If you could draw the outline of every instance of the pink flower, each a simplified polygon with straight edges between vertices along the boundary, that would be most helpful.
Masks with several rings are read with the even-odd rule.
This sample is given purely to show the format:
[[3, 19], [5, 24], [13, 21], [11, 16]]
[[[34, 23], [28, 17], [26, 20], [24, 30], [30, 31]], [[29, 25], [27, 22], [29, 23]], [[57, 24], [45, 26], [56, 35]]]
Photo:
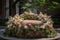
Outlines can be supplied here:
[[20, 24], [20, 22], [16, 22], [16, 25], [19, 26]]
[[30, 29], [31, 28], [33, 27], [32, 24], [28, 24]]

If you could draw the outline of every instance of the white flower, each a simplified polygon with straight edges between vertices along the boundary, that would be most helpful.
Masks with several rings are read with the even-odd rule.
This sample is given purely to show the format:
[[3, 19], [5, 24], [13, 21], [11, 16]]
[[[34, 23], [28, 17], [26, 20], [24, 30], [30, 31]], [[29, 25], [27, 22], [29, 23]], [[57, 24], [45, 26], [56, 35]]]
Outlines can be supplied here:
[[44, 16], [42, 12], [40, 12], [39, 16], [42, 17]]
[[7, 27], [9, 28], [11, 26], [8, 25]]
[[20, 22], [24, 21], [21, 19], [20, 19], [19, 18]]
[[8, 24], [8, 29], [10, 26], [11, 28], [13, 24], [11, 23], [12, 24]]
[[29, 27], [27, 26], [26, 24], [24, 27], [25, 29]]

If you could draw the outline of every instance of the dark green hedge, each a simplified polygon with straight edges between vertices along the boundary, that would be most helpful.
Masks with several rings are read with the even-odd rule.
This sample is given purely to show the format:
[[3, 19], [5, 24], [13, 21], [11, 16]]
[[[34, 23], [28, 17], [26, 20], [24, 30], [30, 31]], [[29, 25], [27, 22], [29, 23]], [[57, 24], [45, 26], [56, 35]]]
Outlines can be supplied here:
[[60, 18], [56, 17], [52, 17], [52, 19], [54, 23], [54, 25], [60, 25]]
[[8, 19], [0, 19], [0, 26], [6, 26], [6, 21], [7, 23]]

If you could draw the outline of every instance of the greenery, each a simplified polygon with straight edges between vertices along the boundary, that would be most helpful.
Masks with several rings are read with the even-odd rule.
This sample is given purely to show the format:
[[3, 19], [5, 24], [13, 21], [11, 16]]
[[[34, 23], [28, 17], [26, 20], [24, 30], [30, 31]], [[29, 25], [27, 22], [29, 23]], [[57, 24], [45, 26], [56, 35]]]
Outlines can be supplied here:
[[49, 2], [48, 1], [48, 6], [47, 10], [50, 11], [54, 10], [55, 8], [59, 8], [60, 7], [60, 3], [53, 1]]
[[[40, 11], [43, 10], [41, 9], [45, 10], [46, 11], [51, 11], [55, 9], [55, 8], [59, 8], [60, 7], [60, 3], [55, 1], [45, 0], [31, 0], [31, 2], [30, 2], [27, 0], [24, 1], [20, 0], [20, 3], [19, 1], [21, 8], [21, 9], [25, 10], [28, 9], [33, 8]], [[46, 6], [48, 7], [46, 9], [43, 9], [45, 7]]]
[[[37, 12], [43, 11], [41, 12], [47, 12], [52, 11], [58, 8], [60, 8], [60, 1], [58, 0], [31, 0], [31, 2], [30, 2], [27, 0], [24, 1], [20, 0], [20, 5], [22, 10], [27, 10], [31, 8], [33, 8], [37, 10]], [[60, 24], [59, 21], [60, 19], [55, 17], [56, 18], [52, 18], [52, 20], [53, 20], [55, 25], [58, 24]], [[21, 3], [21, 1], [22, 1], [22, 2]], [[44, 8], [45, 7], [47, 8]], [[42, 9], [43, 9], [43, 10], [42, 11]]]
[[7, 23], [8, 19], [0, 19], [0, 26], [6, 26], [6, 21]]

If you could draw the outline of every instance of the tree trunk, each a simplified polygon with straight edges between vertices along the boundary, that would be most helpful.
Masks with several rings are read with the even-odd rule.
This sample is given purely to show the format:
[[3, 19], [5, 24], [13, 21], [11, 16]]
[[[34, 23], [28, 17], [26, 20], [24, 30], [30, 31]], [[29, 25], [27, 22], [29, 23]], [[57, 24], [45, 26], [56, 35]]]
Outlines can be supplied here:
[[6, 0], [0, 0], [0, 18], [5, 18], [6, 14]]
[[0, 18], [1, 16], [2, 12], [1, 14], [2, 8], [2, 0], [0, 0]]
[[[9, 14], [10, 14], [10, 16], [14, 16], [16, 14], [16, 4], [14, 4], [14, 0], [9, 0], [9, 7], [10, 9], [9, 9]], [[13, 4], [14, 4], [14, 5]]]

